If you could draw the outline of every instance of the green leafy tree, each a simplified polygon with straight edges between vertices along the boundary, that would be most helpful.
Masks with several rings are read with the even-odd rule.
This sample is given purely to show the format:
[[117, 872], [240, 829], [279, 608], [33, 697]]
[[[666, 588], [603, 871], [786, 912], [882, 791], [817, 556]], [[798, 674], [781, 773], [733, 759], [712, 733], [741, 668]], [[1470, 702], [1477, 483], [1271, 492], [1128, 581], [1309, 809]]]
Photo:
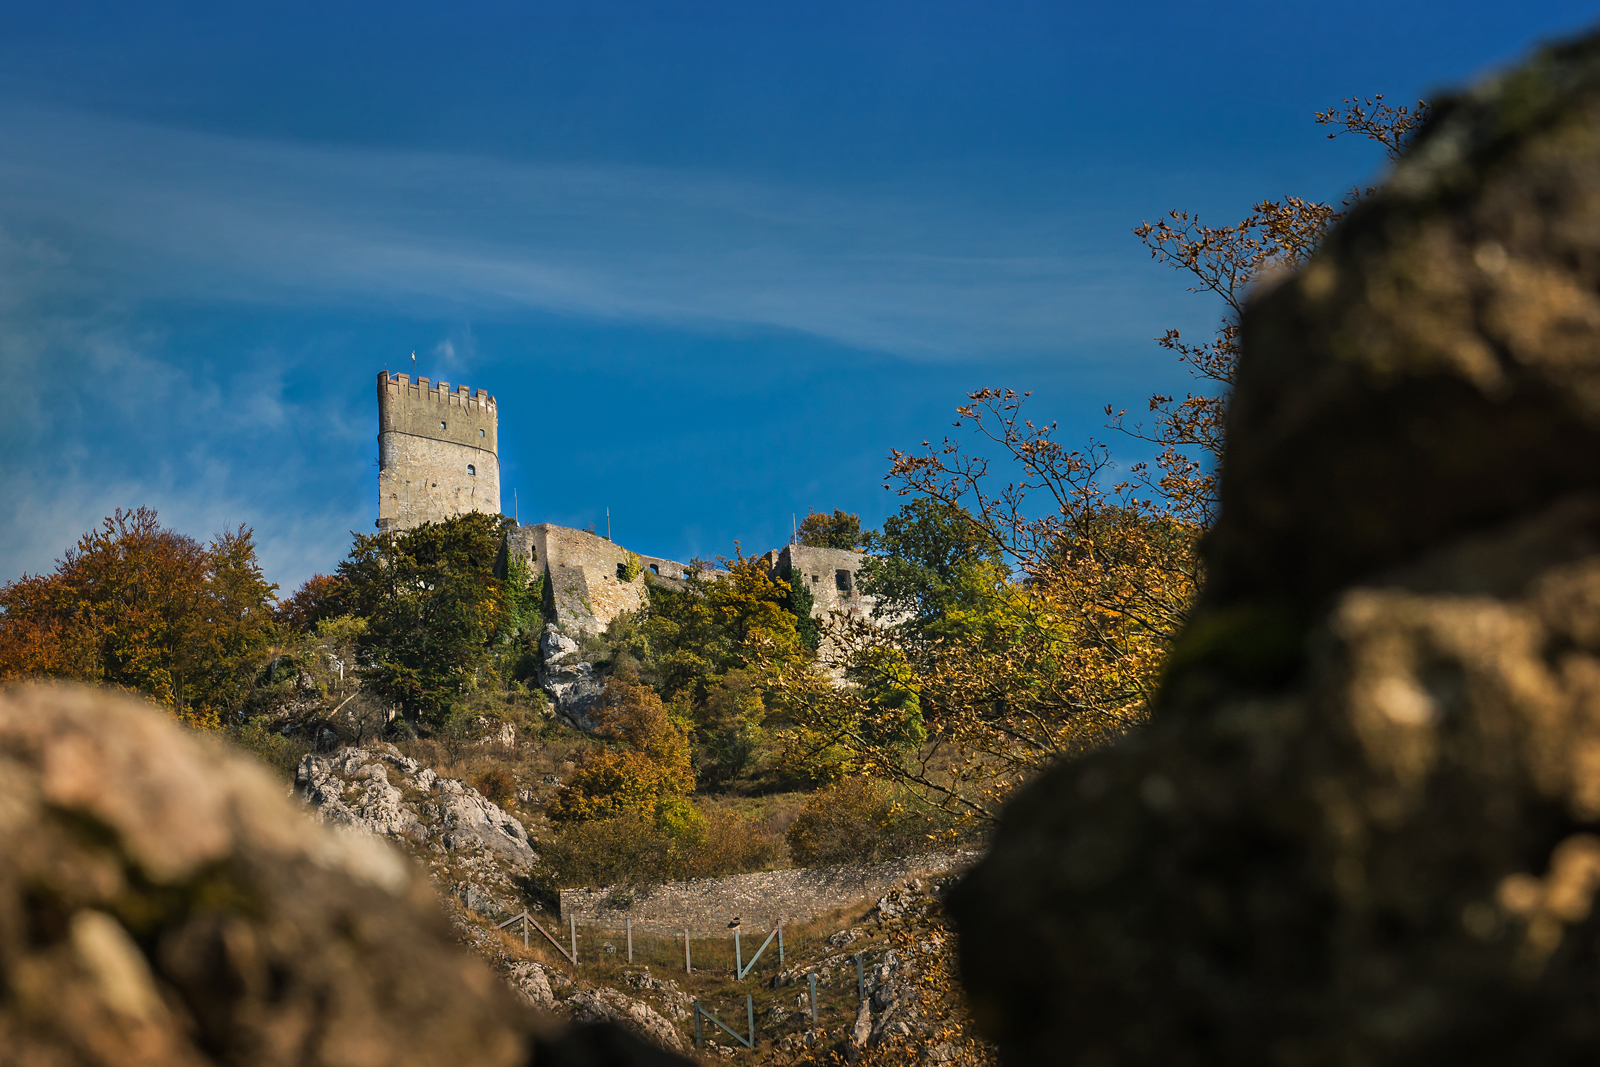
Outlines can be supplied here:
[[880, 622], [893, 621], [912, 638], [929, 639], [983, 632], [988, 618], [1002, 604], [1008, 577], [1002, 548], [961, 504], [920, 496], [904, 504], [867, 542], [867, 557], [859, 571], [861, 590], [879, 600], [874, 614]]
[[795, 618], [795, 626], [802, 645], [808, 652], [815, 653], [820, 647], [822, 631], [821, 621], [814, 616], [815, 599], [805, 578], [792, 570], [783, 577], [789, 586], [789, 592], [784, 602], [786, 607]]
[[652, 584], [649, 610], [642, 625], [651, 651], [653, 680], [666, 699], [703, 707], [708, 693], [729, 670], [807, 659], [796, 616], [789, 610], [790, 584], [770, 574], [762, 557], [724, 559], [725, 569], [716, 572], [701, 562], [693, 566], [683, 591]]
[[509, 519], [471, 512], [439, 523], [428, 523], [405, 532], [357, 535], [349, 557], [338, 566], [350, 606], [368, 622], [358, 644], [365, 662], [361, 670], [364, 685], [402, 710], [410, 721], [441, 729], [460, 700], [485, 682], [499, 677], [492, 650], [512, 631], [512, 601], [494, 570]]

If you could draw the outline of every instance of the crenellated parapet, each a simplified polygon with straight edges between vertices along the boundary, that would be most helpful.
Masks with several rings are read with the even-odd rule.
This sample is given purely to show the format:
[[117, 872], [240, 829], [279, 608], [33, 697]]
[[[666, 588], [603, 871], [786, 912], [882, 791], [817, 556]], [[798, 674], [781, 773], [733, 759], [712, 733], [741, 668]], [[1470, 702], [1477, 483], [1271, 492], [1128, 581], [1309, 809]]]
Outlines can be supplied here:
[[426, 377], [418, 377], [413, 381], [409, 374], [382, 372], [379, 376], [380, 408], [384, 399], [394, 402], [401, 400], [420, 403], [429, 402], [443, 406], [482, 413], [495, 413], [496, 399], [484, 389], [472, 391], [466, 385], [459, 385], [452, 391], [449, 383], [441, 380], [435, 383]]

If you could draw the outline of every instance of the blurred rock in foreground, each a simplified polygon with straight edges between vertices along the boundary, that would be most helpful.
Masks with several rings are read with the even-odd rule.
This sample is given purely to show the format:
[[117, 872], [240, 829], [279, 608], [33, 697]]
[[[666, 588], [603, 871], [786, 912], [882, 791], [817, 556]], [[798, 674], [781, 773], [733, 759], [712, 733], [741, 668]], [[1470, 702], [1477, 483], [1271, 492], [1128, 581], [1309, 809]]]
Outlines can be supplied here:
[[556, 1030], [524, 1008], [486, 966], [457, 947], [424, 876], [389, 846], [369, 835], [336, 832], [314, 825], [263, 768], [174, 724], [157, 709], [106, 692], [72, 687], [32, 686], [0, 691], [0, 1060], [9, 1065], [333, 1065], [493, 1067], [500, 1065], [682, 1063], [613, 1028]]
[[1224, 477], [1222, 519], [1208, 546], [1210, 587], [1176, 654], [1151, 727], [1125, 744], [1050, 772], [1010, 806], [993, 853], [955, 894], [966, 981], [981, 1023], [1000, 1040], [1006, 1063], [1364, 1065], [1594, 1062], [1600, 1049], [1600, 615], [1600, 40], [1559, 48], [1464, 98], [1446, 101], [1382, 193], [1353, 213], [1309, 266], [1259, 297], [1248, 311]]

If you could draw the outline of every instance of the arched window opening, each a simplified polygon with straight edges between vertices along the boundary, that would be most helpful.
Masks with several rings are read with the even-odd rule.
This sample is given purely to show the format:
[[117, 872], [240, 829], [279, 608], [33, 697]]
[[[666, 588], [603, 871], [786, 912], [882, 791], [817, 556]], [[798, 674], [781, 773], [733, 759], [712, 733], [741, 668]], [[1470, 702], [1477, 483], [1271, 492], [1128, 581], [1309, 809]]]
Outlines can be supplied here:
[[469, 464], [467, 467], [467, 472], [469, 476], [475, 476], [476, 474], [475, 465]]
[[441, 420], [440, 427], [442, 431], [447, 429], [447, 425], [445, 421]]

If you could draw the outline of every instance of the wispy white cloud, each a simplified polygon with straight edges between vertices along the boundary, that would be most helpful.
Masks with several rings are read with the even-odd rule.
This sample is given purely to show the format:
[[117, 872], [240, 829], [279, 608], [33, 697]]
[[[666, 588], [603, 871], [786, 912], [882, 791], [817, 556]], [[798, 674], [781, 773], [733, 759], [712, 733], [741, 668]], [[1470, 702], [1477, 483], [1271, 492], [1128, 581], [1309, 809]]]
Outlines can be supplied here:
[[912, 358], [969, 358], [1059, 351], [1124, 333], [1131, 286], [1100, 252], [1082, 249], [1092, 222], [1060, 209], [1009, 210], [935, 192], [844, 193], [659, 168], [515, 163], [469, 156], [280, 143], [145, 126], [84, 115], [0, 107], [0, 133], [9, 147], [0, 167], [0, 218], [62, 236], [70, 257], [118, 278], [124, 294], [264, 300], [350, 300], [480, 308], [529, 308], [596, 316], [779, 327]]
[[[981, 364], [991, 356], [1063, 360], [1129, 334], [1145, 337], [1151, 308], [1133, 306], [1159, 287], [1130, 281], [1078, 237], [1084, 223], [1063, 210], [1008, 210], [930, 191], [844, 192], [667, 169], [515, 163], [477, 157], [248, 140], [0, 104], [0, 375], [0, 496], [0, 579], [46, 568], [86, 529], [118, 507], [153, 505], [172, 526], [203, 538], [242, 522], [255, 527], [269, 575], [291, 586], [342, 556], [350, 530], [370, 527], [370, 400], [307, 394], [314, 354], [251, 345], [236, 336], [215, 356], [174, 343], [175, 320], [150, 307], [326, 309], [464, 323], [418, 349], [440, 372], [471, 373], [478, 359], [470, 319], [482, 313], [541, 311], [694, 330], [752, 327], [791, 331], [911, 360]], [[679, 536], [691, 552], [727, 548], [701, 545], [693, 522]]]

